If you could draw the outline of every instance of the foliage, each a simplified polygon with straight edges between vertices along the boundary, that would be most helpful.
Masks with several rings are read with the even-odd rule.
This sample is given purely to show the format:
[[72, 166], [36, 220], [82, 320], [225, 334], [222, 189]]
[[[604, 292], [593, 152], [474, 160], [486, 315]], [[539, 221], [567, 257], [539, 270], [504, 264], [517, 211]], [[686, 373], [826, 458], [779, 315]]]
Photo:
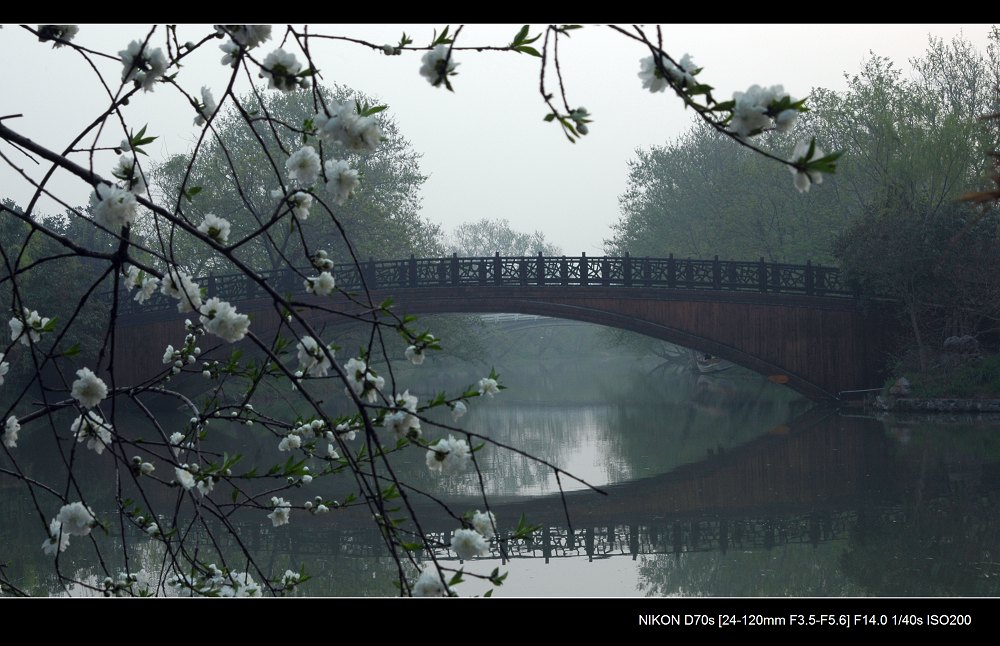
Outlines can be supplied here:
[[540, 253], [544, 255], [561, 255], [562, 251], [558, 246], [545, 241], [544, 234], [538, 231], [529, 234], [512, 229], [508, 220], [484, 218], [478, 221], [464, 223], [457, 227], [446, 244], [448, 251], [463, 256], [491, 256], [498, 252], [501, 256], [528, 256]]
[[[985, 153], [996, 134], [976, 118], [994, 105], [992, 90], [1000, 80], [1000, 58], [992, 47], [986, 58], [961, 38], [949, 43], [932, 38], [923, 57], [912, 61], [916, 78], [908, 78], [887, 59], [872, 55], [858, 73], [847, 76], [848, 88], [844, 93], [815, 88], [811, 94], [811, 111], [801, 117], [803, 130], [813, 133], [822, 145], [845, 152], [836, 175], [805, 195], [796, 195], [777, 183], [761, 156], [734, 152], [726, 139], [699, 125], [667, 145], [639, 151], [630, 165], [629, 184], [621, 198], [622, 216], [607, 244], [609, 251], [639, 255], [711, 256], [793, 262], [806, 260], [831, 262], [835, 238], [851, 224], [870, 220], [875, 212], [885, 209], [916, 209], [917, 218], [934, 217], [983, 173]], [[775, 152], [790, 141], [775, 137]]]

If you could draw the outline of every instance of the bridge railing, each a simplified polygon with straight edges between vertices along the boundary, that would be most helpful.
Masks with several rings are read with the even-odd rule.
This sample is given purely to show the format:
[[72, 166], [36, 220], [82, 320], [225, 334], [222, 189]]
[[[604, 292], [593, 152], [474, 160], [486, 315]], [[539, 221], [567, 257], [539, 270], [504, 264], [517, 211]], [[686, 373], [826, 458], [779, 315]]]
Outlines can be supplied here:
[[[369, 260], [356, 265], [347, 263], [336, 265], [334, 270], [337, 286], [344, 290], [391, 289], [467, 286], [610, 286], [753, 292], [843, 298], [856, 298], [858, 294], [844, 284], [839, 269], [809, 264], [802, 265], [744, 261], [668, 258], [579, 256], [575, 257], [532, 256], [506, 257], [498, 255], [486, 257], [411, 258], [399, 260]], [[196, 280], [209, 296], [218, 295], [233, 302], [267, 295], [257, 282], [242, 274], [211, 276]], [[304, 276], [316, 274], [311, 268], [288, 268], [261, 272], [261, 277], [279, 292], [302, 292]], [[141, 305], [128, 298], [121, 301], [122, 314], [173, 309], [176, 302], [158, 293]]]

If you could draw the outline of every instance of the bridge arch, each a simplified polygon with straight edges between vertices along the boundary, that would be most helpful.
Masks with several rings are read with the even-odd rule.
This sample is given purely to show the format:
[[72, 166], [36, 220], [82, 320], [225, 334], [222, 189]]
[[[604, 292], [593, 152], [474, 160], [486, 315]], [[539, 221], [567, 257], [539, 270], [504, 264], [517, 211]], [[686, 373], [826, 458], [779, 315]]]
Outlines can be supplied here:
[[[884, 326], [877, 316], [866, 313], [856, 298], [840, 286], [837, 270], [829, 268], [737, 262], [615, 258], [507, 259], [497, 258], [382, 261], [339, 269], [338, 283], [348, 288], [364, 279], [375, 304], [389, 297], [400, 314], [490, 313], [511, 312], [557, 317], [628, 330], [715, 355], [777, 380], [815, 400], [835, 400], [842, 391], [879, 387], [882, 383], [880, 350], [885, 340]], [[177, 342], [176, 321], [185, 317], [163, 309], [150, 308], [131, 317], [120, 333], [118, 356], [156, 356], [167, 344]], [[259, 333], [279, 322], [270, 300], [245, 277], [207, 279], [209, 293], [229, 298], [241, 312], [252, 314]], [[290, 272], [267, 279], [275, 284], [301, 285], [301, 279]], [[334, 319], [335, 315], [307, 309], [316, 324]], [[330, 300], [304, 295], [299, 300], [332, 307]]]

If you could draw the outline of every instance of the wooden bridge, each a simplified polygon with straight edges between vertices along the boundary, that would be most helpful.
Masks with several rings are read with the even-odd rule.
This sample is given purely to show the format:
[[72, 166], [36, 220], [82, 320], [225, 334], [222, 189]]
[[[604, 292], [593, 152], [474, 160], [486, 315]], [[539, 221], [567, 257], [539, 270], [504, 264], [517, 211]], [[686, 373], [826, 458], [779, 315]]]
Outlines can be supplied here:
[[[373, 304], [390, 297], [400, 314], [513, 312], [563, 318], [630, 330], [727, 359], [783, 383], [815, 400], [837, 399], [843, 391], [880, 387], [886, 331], [881, 317], [862, 306], [860, 295], [845, 285], [838, 269], [819, 266], [737, 261], [621, 257], [496, 257], [416, 259], [365, 262], [334, 267], [338, 290], [363, 294], [366, 289]], [[123, 313], [116, 342], [119, 375], [135, 379], [149, 378], [149, 369], [129, 361], [132, 356], [154, 356], [183, 337], [174, 301], [158, 294], [141, 306], [124, 294], [120, 302]], [[210, 296], [222, 297], [253, 317], [258, 335], [278, 325], [277, 314], [261, 283], [294, 295], [298, 302], [336, 308], [338, 301], [304, 294], [303, 280], [315, 270], [288, 269], [255, 275], [211, 276], [197, 280]], [[341, 317], [317, 310], [304, 314], [318, 325]]]

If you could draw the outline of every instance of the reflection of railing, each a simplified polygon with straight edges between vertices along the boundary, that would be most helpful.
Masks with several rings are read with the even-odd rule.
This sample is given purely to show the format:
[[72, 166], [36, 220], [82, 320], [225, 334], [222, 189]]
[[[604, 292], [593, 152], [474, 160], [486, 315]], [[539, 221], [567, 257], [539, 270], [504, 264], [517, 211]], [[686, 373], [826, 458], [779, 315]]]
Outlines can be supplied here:
[[[752, 292], [846, 298], [857, 297], [857, 293], [844, 284], [839, 269], [809, 264], [801, 265], [739, 261], [682, 259], [678, 258], [600, 257], [547, 257], [543, 256], [503, 257], [498, 254], [492, 257], [453, 257], [378, 261], [336, 265], [334, 271], [338, 287], [355, 292], [366, 286], [370, 289], [393, 289], [466, 286], [610, 286]], [[257, 282], [242, 274], [203, 277], [196, 281], [211, 296], [218, 296], [232, 302], [266, 296], [265, 290]], [[261, 272], [260, 278], [278, 292], [302, 293], [304, 276], [316, 274], [312, 269], [281, 269]], [[141, 306], [129, 298], [123, 298], [121, 305], [123, 314], [173, 309], [176, 302], [157, 293]]]
[[[815, 513], [759, 519], [691, 519], [662, 521], [656, 524], [635, 524], [577, 528], [571, 531], [565, 527], [545, 526], [526, 541], [499, 544], [491, 541], [491, 558], [511, 559], [516, 558], [577, 558], [599, 559], [612, 557], [662, 554], [679, 555], [684, 553], [737, 550], [767, 550], [789, 544], [817, 544], [846, 539], [857, 518], [857, 513], [853, 511]], [[338, 554], [357, 557], [384, 555], [384, 547], [377, 532], [370, 528], [336, 529], [318, 528], [298, 531], [293, 540], [296, 552], [301, 555], [314, 553], [322, 555]], [[264, 538], [270, 528], [247, 527], [241, 533], [251, 543]], [[450, 544], [451, 532], [429, 532], [428, 540], [443, 546]], [[444, 546], [434, 551], [438, 559], [457, 559], [456, 555]]]

